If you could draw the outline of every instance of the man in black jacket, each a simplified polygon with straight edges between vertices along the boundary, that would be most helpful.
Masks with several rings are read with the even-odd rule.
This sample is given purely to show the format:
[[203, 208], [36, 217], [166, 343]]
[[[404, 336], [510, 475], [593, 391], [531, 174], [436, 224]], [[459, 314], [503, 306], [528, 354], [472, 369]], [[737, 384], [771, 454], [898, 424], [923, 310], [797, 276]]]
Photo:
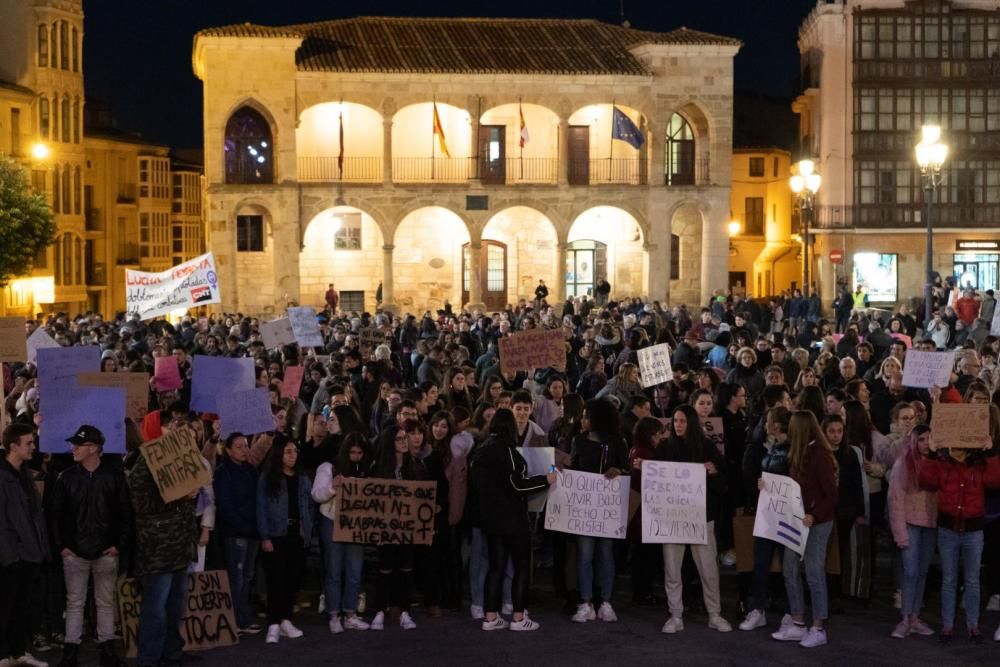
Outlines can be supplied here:
[[61, 554], [67, 594], [64, 656], [61, 665], [75, 667], [82, 637], [84, 609], [90, 580], [93, 575], [97, 619], [97, 629], [101, 667], [119, 667], [125, 664], [114, 652], [114, 594], [120, 553], [130, 541], [130, 531], [134, 522], [126, 479], [122, 468], [101, 461], [105, 437], [98, 428], [83, 424], [68, 441], [72, 446], [74, 465], [62, 472], [56, 480], [53, 490], [50, 534], [56, 551]]

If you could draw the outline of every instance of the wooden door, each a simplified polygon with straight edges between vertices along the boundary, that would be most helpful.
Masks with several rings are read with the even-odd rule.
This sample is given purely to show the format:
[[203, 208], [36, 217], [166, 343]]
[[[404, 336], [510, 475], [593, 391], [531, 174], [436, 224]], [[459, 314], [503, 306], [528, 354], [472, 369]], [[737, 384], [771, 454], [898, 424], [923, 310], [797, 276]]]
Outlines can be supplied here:
[[480, 181], [484, 184], [494, 184], [501, 185], [505, 183], [505, 142], [506, 126], [488, 125], [479, 126]]
[[589, 147], [590, 127], [570, 125], [568, 129], [568, 152], [569, 156], [568, 173], [568, 181], [570, 185], [589, 185], [590, 152]]
[[482, 301], [489, 310], [503, 310], [507, 304], [507, 246], [501, 242], [489, 240], [483, 240], [481, 244], [479, 262], [479, 272], [478, 276], [471, 275], [470, 247], [468, 243], [463, 246], [463, 264], [462, 268], [463, 284], [462, 303], [470, 303], [471, 293], [471, 281], [478, 279], [481, 290]]

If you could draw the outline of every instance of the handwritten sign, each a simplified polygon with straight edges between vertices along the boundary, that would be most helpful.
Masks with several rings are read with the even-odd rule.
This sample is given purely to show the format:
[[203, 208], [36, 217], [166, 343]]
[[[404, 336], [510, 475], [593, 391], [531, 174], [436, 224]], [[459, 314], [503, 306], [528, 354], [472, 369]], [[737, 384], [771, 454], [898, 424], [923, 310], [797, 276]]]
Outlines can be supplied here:
[[185, 428], [174, 432], [165, 433], [161, 438], [142, 444], [140, 448], [163, 500], [168, 503], [190, 495], [202, 487], [212, 483], [211, 474], [204, 464], [193, 433]]
[[171, 355], [157, 357], [155, 360], [154, 371], [154, 388], [159, 392], [178, 390], [183, 387], [183, 382], [179, 370], [177, 359]]
[[384, 330], [374, 327], [367, 327], [360, 330], [359, 335], [359, 345], [362, 356], [369, 359], [373, 353], [375, 348], [380, 345], [385, 343], [386, 336]]
[[703, 428], [705, 436], [708, 440], [714, 443], [719, 454], [724, 456], [725, 452], [725, 438], [723, 421], [721, 417], [709, 417], [703, 424]]
[[802, 555], [808, 539], [809, 529], [802, 523], [805, 513], [802, 501], [800, 485], [790, 477], [765, 472], [761, 474], [765, 486], [760, 493], [754, 525], [753, 536], [769, 539], [785, 546]]
[[621, 475], [613, 479], [607, 479], [604, 475], [570, 470], [559, 471], [557, 482], [548, 488], [545, 529], [572, 534], [624, 540], [628, 519], [630, 485], [628, 476]]
[[287, 309], [288, 317], [295, 339], [301, 347], [323, 347], [324, 343], [314, 309], [310, 307], [291, 307]]
[[25, 334], [25, 317], [1, 317], [0, 322], [0, 362], [22, 362], [27, 361], [27, 340]]
[[[239, 644], [239, 638], [230, 586], [227, 571], [219, 570], [188, 574], [186, 602], [179, 627], [185, 651], [198, 651]], [[116, 598], [122, 625], [122, 631], [126, 657], [136, 658], [138, 644], [137, 639], [142, 600], [136, 579], [124, 578], [118, 581]]]
[[219, 396], [217, 402], [217, 411], [220, 417], [221, 437], [226, 438], [230, 433], [239, 432], [247, 435], [261, 433], [274, 430], [274, 425], [268, 389], [264, 386], [253, 389], [228, 393]]
[[990, 442], [990, 420], [988, 404], [938, 403], [933, 406], [931, 425], [934, 441], [937, 446], [957, 449], [964, 448], [981, 448]]
[[[517, 450], [526, 461], [527, 467], [526, 473], [528, 476], [545, 475], [555, 463], [555, 447], [518, 447]], [[547, 493], [536, 493], [528, 497], [528, 509], [532, 512], [540, 512], [545, 509]]]
[[642, 518], [642, 543], [707, 544], [707, 499], [706, 494], [707, 482], [704, 464], [665, 462], [644, 460], [641, 468]]
[[559, 370], [565, 369], [566, 357], [566, 345], [562, 329], [533, 329], [535, 330], [520, 331], [499, 340], [499, 350], [501, 371], [505, 373], [521, 371], [532, 371], [539, 368], [555, 368]]
[[260, 327], [261, 339], [267, 349], [273, 349], [281, 346], [295, 343], [296, 339], [291, 324], [290, 319], [286, 317], [268, 322], [262, 323]]
[[143, 321], [166, 315], [172, 311], [221, 302], [221, 297], [213, 254], [209, 252], [160, 273], [150, 273], [126, 269], [126, 306], [129, 314], [138, 313]]
[[57, 348], [61, 347], [57, 342], [40, 327], [38, 327], [27, 340], [27, 362], [37, 364], [37, 351], [40, 349]]
[[936, 386], [943, 388], [949, 385], [955, 357], [952, 351], [933, 352], [910, 350], [906, 356], [903, 374], [903, 383], [904, 387], [927, 388]]
[[254, 388], [256, 384], [253, 359], [247, 358], [232, 358], [195, 355], [192, 362], [191, 410], [199, 412], [218, 413], [217, 402], [220, 396], [238, 391], [246, 391]]
[[94, 372], [78, 374], [77, 379], [81, 386], [96, 387], [119, 387], [125, 389], [126, 403], [126, 416], [138, 422], [142, 420], [148, 412], [149, 390], [149, 374], [136, 372]]
[[337, 515], [334, 525], [334, 541], [375, 545], [408, 544], [431, 545], [434, 529], [436, 483], [432, 481], [410, 481], [369, 478], [365, 479], [347, 478], [339, 488], [335, 497]]
[[290, 366], [285, 368], [280, 393], [281, 398], [290, 398], [294, 399], [298, 397], [302, 382], [303, 377], [304, 367], [300, 366]]
[[671, 355], [670, 348], [667, 342], [653, 346], [639, 349], [637, 353], [642, 384], [644, 388], [650, 387], [670, 381], [673, 376], [671, 365]]

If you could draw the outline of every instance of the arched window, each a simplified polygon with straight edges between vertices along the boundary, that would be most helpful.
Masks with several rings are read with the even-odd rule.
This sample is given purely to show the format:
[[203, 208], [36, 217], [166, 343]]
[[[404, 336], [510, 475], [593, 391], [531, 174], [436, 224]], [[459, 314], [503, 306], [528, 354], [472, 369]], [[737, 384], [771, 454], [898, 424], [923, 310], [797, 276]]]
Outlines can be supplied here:
[[39, 102], [39, 132], [42, 138], [47, 140], [50, 139], [50, 106], [49, 101], [46, 96], [41, 96]]
[[226, 124], [224, 148], [225, 168], [225, 182], [234, 184], [273, 183], [273, 147], [270, 127], [262, 115], [254, 109], [244, 106], [237, 110]]
[[665, 185], [695, 185], [695, 139], [693, 131], [688, 122], [680, 114], [673, 114], [667, 127], [665, 146]]
[[62, 141], [68, 143], [72, 140], [71, 131], [71, 124], [72, 120], [71, 111], [71, 104], [68, 96], [64, 96], [61, 102], [61, 111], [60, 116], [62, 130], [61, 135]]
[[70, 214], [72, 211], [71, 205], [72, 201], [71, 187], [71, 169], [68, 164], [63, 166], [62, 177], [62, 213], [66, 214]]
[[68, 22], [62, 20], [59, 25], [60, 51], [60, 63], [61, 69], [68, 70], [70, 62], [70, 53], [69, 44], [70, 38]]
[[71, 45], [72, 63], [72, 72], [79, 72], [79, 35], [77, 27], [72, 27], [72, 41]]
[[60, 168], [57, 164], [54, 169], [53, 188], [53, 200], [52, 209], [53, 213], [59, 213], [61, 210], [61, 191]]
[[72, 139], [73, 143], [80, 144], [80, 101], [78, 97], [73, 100], [72, 121]]
[[76, 216], [81, 214], [82, 188], [82, 184], [81, 169], [78, 165], [74, 170], [73, 187], [74, 201], [73, 212]]
[[38, 26], [37, 61], [39, 67], [48, 67], [49, 61], [49, 38], [47, 25], [42, 24]]

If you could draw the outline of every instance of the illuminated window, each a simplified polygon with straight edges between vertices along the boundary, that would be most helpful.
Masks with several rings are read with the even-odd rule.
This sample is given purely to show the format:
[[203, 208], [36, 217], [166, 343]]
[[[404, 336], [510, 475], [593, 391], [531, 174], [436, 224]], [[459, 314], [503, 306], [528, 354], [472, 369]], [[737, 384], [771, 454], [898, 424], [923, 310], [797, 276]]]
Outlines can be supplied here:
[[273, 183], [273, 167], [272, 163], [273, 149], [270, 127], [262, 115], [251, 107], [242, 107], [233, 114], [226, 126], [224, 148], [226, 183]]
[[681, 115], [674, 113], [668, 124], [666, 133], [665, 180], [665, 185], [693, 185], [695, 181], [695, 138], [692, 128]]
[[336, 216], [340, 221], [340, 225], [336, 232], [334, 237], [335, 249], [340, 250], [362, 250], [361, 239], [362, 230], [361, 213], [341, 213]]
[[853, 258], [853, 281], [852, 290], [855, 291], [860, 286], [864, 289], [870, 302], [888, 302], [895, 303], [897, 299], [898, 273], [898, 255], [894, 254], [872, 253], [854, 253]]

